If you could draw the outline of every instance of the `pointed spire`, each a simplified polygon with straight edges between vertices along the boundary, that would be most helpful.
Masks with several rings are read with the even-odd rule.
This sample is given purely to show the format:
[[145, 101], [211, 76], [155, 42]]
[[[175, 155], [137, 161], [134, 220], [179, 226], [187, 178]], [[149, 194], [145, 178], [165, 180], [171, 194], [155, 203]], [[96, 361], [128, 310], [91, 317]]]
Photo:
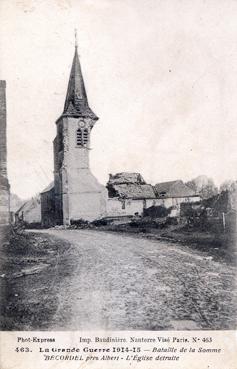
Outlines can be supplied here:
[[85, 87], [83, 78], [79, 59], [77, 49], [78, 49], [77, 36], [77, 32], [75, 29], [75, 51], [69, 80], [66, 98], [64, 108], [63, 115], [73, 116], [78, 117], [88, 117], [92, 119], [97, 120], [98, 118], [92, 111], [89, 106]]

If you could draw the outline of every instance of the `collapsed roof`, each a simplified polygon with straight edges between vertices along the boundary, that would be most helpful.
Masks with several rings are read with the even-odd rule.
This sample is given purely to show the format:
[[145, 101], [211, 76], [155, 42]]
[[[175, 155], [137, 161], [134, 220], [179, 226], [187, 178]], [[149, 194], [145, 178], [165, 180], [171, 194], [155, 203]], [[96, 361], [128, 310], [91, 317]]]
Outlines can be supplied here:
[[124, 184], [114, 185], [110, 187], [109, 186], [107, 187], [109, 191], [109, 197], [117, 197], [131, 199], [153, 199], [155, 198], [155, 194], [152, 186], [147, 184], [143, 185], [135, 184], [131, 183], [129, 184]]
[[121, 184], [146, 184], [146, 183], [140, 173], [132, 172], [120, 172], [122, 173], [117, 173], [113, 175], [111, 173], [109, 176], [109, 180], [108, 184], [110, 185]]
[[142, 177], [139, 173], [129, 172], [121, 172], [123, 173], [118, 173], [114, 175], [110, 174], [109, 180], [107, 184], [107, 188], [109, 193], [109, 197], [118, 197], [126, 199], [150, 199], [155, 198], [155, 194], [152, 186], [146, 183]]

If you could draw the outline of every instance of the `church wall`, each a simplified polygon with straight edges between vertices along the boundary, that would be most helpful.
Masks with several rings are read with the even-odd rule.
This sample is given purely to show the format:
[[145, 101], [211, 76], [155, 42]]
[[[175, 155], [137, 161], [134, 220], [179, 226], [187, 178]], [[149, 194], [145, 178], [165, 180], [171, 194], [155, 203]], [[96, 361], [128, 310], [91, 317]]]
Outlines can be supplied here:
[[68, 209], [64, 210], [64, 215], [68, 210], [68, 218], [74, 220], [79, 219], [92, 220], [100, 218], [106, 215], [106, 209], [107, 191], [105, 187], [100, 184], [90, 171], [91, 170], [84, 168], [86, 169], [72, 169], [67, 172], [67, 180], [68, 202]]
[[46, 192], [41, 193], [41, 217], [42, 221], [41, 222], [42, 226], [47, 227], [49, 227], [55, 225], [55, 195], [54, 188], [52, 188], [52, 189]]
[[81, 219], [91, 221], [104, 217], [106, 214], [105, 209], [106, 205], [105, 200], [103, 204], [103, 199], [100, 193], [93, 192], [91, 193], [74, 193], [70, 194], [70, 201], [69, 205], [70, 209], [70, 221], [75, 220]]
[[63, 219], [62, 204], [62, 194], [55, 194], [55, 224], [58, 225], [59, 225], [63, 223]]
[[[69, 117], [71, 118], [64, 119], [64, 127], [63, 132], [64, 136], [65, 156], [65, 160], [64, 164], [69, 168], [89, 168], [89, 150], [84, 147], [78, 147], [76, 143], [76, 131], [80, 127], [79, 122], [80, 124], [81, 119], [75, 118]], [[91, 120], [84, 120], [89, 127], [90, 121]]]
[[58, 144], [57, 135], [53, 141], [53, 145], [54, 161], [54, 173], [57, 173], [59, 169], [58, 162]]
[[[63, 222], [63, 210], [62, 187], [62, 172], [61, 168], [63, 160], [63, 146], [62, 137], [63, 119], [60, 119], [57, 123], [57, 134], [53, 142], [54, 152], [54, 193], [55, 199], [54, 197], [55, 203], [55, 224], [62, 224]], [[44, 218], [44, 223], [48, 223], [52, 220]], [[46, 218], [46, 212], [44, 212]], [[49, 208], [48, 211], [50, 211]]]

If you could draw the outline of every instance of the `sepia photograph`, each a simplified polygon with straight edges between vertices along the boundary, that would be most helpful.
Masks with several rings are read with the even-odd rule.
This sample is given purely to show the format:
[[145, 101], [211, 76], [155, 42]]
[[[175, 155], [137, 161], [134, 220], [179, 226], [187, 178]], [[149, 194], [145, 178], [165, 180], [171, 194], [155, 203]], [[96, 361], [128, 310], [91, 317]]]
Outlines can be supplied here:
[[237, 304], [236, 273], [237, 139], [237, 1], [136, 0], [0, 0], [0, 297], [0, 331], [205, 331], [236, 330]]

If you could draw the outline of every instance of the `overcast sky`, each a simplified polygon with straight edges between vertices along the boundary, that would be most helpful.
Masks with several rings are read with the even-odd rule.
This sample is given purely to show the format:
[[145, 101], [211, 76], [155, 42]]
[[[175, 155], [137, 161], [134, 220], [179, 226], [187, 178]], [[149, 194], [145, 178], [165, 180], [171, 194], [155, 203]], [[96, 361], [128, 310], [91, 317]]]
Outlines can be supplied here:
[[0, 0], [0, 78], [7, 81], [8, 139], [8, 170], [12, 191], [25, 199], [43, 189], [53, 179], [53, 148], [52, 143], [56, 130], [55, 121], [62, 112], [74, 50], [74, 27], [78, 29], [79, 53], [90, 106], [100, 119], [92, 130], [92, 149], [90, 155], [92, 170], [101, 183], [106, 183], [109, 173], [124, 171], [136, 171], [141, 173], [146, 181], [152, 183], [176, 179], [188, 180], [200, 174], [211, 176], [218, 185], [226, 179], [237, 178], [237, 1], [152, 0]]

